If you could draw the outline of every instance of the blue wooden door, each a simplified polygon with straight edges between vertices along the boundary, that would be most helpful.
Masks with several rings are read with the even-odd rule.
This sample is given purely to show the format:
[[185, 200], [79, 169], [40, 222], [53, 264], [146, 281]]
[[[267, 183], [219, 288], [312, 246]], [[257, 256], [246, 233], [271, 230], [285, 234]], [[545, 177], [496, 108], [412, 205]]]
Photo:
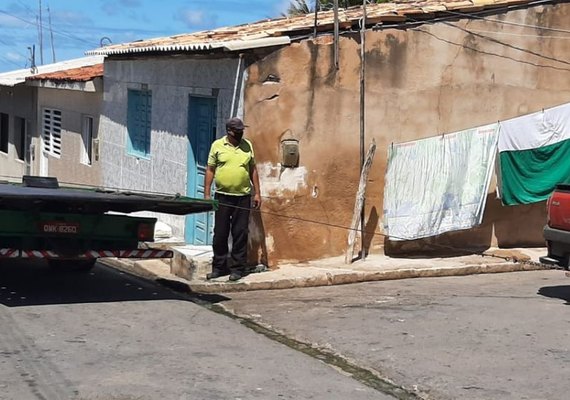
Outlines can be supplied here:
[[[188, 179], [187, 186], [187, 196], [197, 198], [203, 198], [204, 194], [204, 179], [207, 166], [208, 155], [211, 144], [216, 137], [216, 106], [217, 102], [216, 98], [194, 96], [190, 96], [189, 103], [189, 111], [188, 134], [189, 143], [188, 150], [187, 175]], [[185, 241], [190, 244], [201, 245], [211, 244], [213, 235], [213, 212], [190, 215], [186, 217], [185, 236]]]

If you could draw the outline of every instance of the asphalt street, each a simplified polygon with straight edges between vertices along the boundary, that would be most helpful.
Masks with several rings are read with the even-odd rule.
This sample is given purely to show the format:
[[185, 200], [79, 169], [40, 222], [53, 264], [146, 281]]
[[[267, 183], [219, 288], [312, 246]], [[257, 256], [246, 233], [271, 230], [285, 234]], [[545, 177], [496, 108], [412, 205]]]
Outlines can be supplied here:
[[233, 318], [215, 312], [193, 301], [215, 304], [230, 299], [222, 296], [196, 297], [176, 293], [159, 285], [98, 265], [89, 273], [54, 273], [43, 264], [2, 261], [0, 268], [0, 400], [49, 400], [72, 399], [82, 400], [213, 399], [325, 399], [386, 400], [392, 398], [318, 359], [289, 347], [251, 329]]
[[220, 303], [229, 311], [300, 342], [350, 360], [362, 367], [369, 368], [385, 379], [429, 399], [500, 400], [540, 399], [568, 399], [570, 362], [570, 280], [560, 271], [536, 271], [440, 278], [411, 279], [314, 288], [235, 293], [227, 294], [230, 299]]

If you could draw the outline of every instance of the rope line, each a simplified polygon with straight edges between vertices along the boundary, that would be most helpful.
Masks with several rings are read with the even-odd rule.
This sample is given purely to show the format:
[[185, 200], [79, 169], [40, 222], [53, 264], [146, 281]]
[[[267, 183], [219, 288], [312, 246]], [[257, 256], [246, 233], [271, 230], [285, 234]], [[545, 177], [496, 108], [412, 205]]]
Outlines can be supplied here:
[[[353, 231], [360, 232], [360, 228], [354, 228], [343, 225], [304, 218], [287, 215], [268, 211], [264, 211], [250, 207], [242, 207], [218, 201], [218, 204], [225, 207], [246, 210], [257, 213], [307, 223], [323, 226], [331, 228], [342, 229], [346, 231]], [[552, 269], [565, 269], [558, 266], [544, 264], [531, 261], [521, 261], [511, 257], [481, 252], [474, 252], [473, 249], [462, 247], [433, 243], [429, 243], [430, 246], [447, 250], [460, 251], [458, 252], [469, 253], [483, 257], [487, 257], [499, 259], [506, 261], [514, 261], [523, 264], [535, 266], [546, 266]], [[365, 230], [364, 233], [384, 238], [390, 240], [390, 238], [405, 241], [410, 239], [396, 236], [392, 236], [376, 231]], [[92, 188], [92, 186], [81, 184], [66, 182], [61, 183], [66, 184], [88, 187]], [[0, 175], [0, 178], [22, 179], [20, 177]], [[110, 188], [108, 189], [123, 190], [125, 189]], [[158, 193], [148, 192], [140, 191], [146, 193], [160, 194]], [[266, 199], [271, 197], [263, 196]], [[163, 195], [167, 194], [159, 193]]]
[[[264, 211], [250, 207], [242, 207], [224, 203], [222, 202], [218, 202], [219, 205], [231, 208], [241, 209], [282, 218], [325, 226], [351, 231], [355, 231], [360, 232], [360, 229], [348, 227], [343, 225], [335, 224], [298, 217], [284, 215], [272, 212]], [[430, 243], [430, 246], [437, 247], [442, 249], [466, 252], [483, 257], [497, 258], [506, 261], [514, 261], [523, 264], [535, 266], [546, 266], [552, 269], [563, 269], [562, 267], [550, 265], [546, 265], [538, 262], [530, 261], [520, 261], [515, 258], [482, 252], [474, 252], [472, 249], [434, 243]], [[404, 238], [395, 236], [391, 236], [378, 232], [374, 231], [365, 231], [364, 233], [385, 238], [389, 240], [391, 238], [401, 240], [411, 240]]]

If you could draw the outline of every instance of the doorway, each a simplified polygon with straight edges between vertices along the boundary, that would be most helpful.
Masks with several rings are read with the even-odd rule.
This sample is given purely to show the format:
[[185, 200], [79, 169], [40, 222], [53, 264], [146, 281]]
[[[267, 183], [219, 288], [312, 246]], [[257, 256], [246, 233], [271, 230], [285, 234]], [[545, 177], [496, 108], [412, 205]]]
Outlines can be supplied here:
[[[204, 199], [204, 180], [207, 167], [208, 156], [210, 147], [216, 136], [217, 98], [213, 97], [191, 96], [189, 98], [189, 118], [187, 135], [189, 141], [187, 163], [187, 195], [193, 198]], [[185, 239], [186, 243], [198, 245], [212, 245], [214, 219], [213, 212], [189, 215], [186, 217], [185, 232]]]

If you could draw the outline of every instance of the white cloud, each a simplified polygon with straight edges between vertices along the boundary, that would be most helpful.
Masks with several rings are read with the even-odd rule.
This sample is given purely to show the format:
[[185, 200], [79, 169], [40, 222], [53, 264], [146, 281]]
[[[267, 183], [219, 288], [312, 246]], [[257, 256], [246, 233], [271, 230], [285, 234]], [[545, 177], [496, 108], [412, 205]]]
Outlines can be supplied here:
[[217, 21], [217, 15], [207, 12], [201, 10], [189, 9], [179, 9], [174, 18], [180, 21], [185, 24], [188, 28], [193, 29], [199, 28], [202, 29], [207, 28], [211, 28], [215, 26]]
[[288, 8], [291, 3], [291, 0], [281, 0], [274, 6], [276, 13], [278, 13], [280, 15], [286, 12]]
[[25, 57], [17, 53], [12, 52], [8, 51], [5, 55], [6, 59], [17, 62], [25, 60]]
[[140, 6], [141, 4], [139, 0], [120, 0], [120, 3], [126, 7], [128, 7], [135, 8]]
[[200, 11], [198, 11], [186, 10], [181, 16], [182, 21], [186, 23], [187, 25], [194, 26], [203, 24], [205, 17], [204, 12]]
[[8, 15], [4, 14], [0, 14], [0, 27], [5, 28], [21, 28], [30, 26], [30, 23], [32, 24], [36, 21], [29, 21], [31, 22], [29, 23], [24, 22], [23, 20], [19, 19], [15, 16]]
[[103, 12], [109, 16], [113, 16], [120, 15], [125, 13], [126, 9], [135, 9], [141, 7], [141, 2], [138, 0], [107, 0], [102, 3], [101, 8]]
[[74, 27], [78, 26], [93, 25], [93, 20], [89, 17], [83, 13], [72, 11], [52, 11], [52, 18], [53, 26], [56, 27], [60, 24], [69, 25]]

